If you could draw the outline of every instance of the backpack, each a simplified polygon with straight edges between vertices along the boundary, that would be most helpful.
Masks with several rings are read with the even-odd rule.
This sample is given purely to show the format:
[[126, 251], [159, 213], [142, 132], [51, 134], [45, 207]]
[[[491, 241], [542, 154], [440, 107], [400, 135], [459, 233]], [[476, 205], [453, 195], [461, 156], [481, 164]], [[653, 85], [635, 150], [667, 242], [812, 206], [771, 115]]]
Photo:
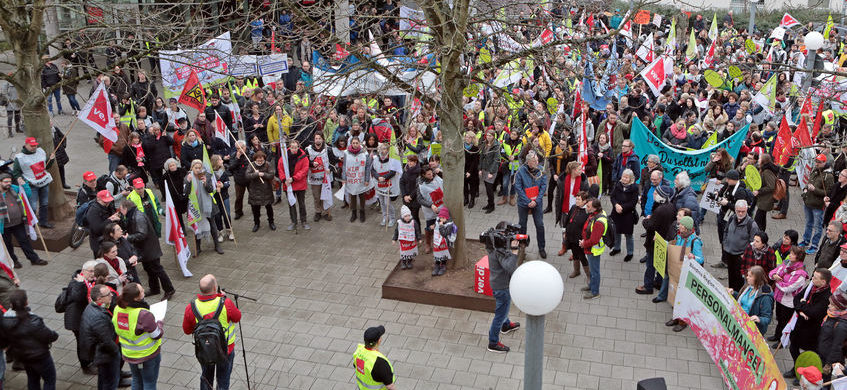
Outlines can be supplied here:
[[69, 298], [68, 295], [68, 288], [64, 287], [61, 292], [57, 297], [54, 303], [54, 308], [57, 313], [64, 313], [66, 310]]
[[[602, 237], [603, 242], [606, 247], [613, 248], [616, 242], [616, 230], [614, 222], [604, 215], [598, 215], [594, 220], [594, 222], [604, 219], [606, 220], [606, 228], [604, 233]], [[592, 227], [593, 229], [593, 222]]]
[[218, 318], [223, 310], [225, 298], [221, 297], [217, 308], [212, 317], [207, 319], [202, 316], [199, 312], [196, 305], [196, 300], [193, 300], [190, 305], [195, 318], [198, 320], [193, 333], [195, 349], [195, 355], [198, 361], [202, 365], [212, 365], [223, 362], [227, 360], [227, 350], [228, 346], [224, 330]]
[[116, 190], [119, 189], [119, 184], [112, 180], [110, 175], [108, 174], [103, 174], [97, 178], [95, 188], [97, 192], [107, 189], [106, 185], [108, 184], [106, 183], [112, 182]]
[[87, 213], [93, 203], [97, 199], [93, 199], [89, 201], [82, 204], [78, 206], [75, 212], [75, 221], [76, 225], [84, 228], [88, 228]]
[[787, 191], [787, 187], [786, 182], [782, 179], [777, 179], [776, 182], [773, 194], [773, 199], [777, 201], [785, 199]]

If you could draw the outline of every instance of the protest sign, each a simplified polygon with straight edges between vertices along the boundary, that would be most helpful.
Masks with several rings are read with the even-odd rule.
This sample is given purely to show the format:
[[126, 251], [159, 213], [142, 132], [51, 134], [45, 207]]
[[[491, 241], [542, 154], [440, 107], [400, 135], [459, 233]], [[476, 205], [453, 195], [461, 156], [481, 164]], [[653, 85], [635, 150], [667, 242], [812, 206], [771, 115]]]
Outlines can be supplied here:
[[745, 41], [744, 45], [746, 50], [749, 54], [754, 54], [757, 50], [756, 44], [750, 39], [749, 38]]
[[658, 232], [654, 232], [654, 242], [653, 263], [655, 270], [663, 277], [665, 277], [666, 273], [667, 252], [668, 242], [664, 239], [661, 236]]
[[721, 206], [717, 200], [717, 195], [724, 185], [721, 181], [715, 178], [713, 178], [708, 181], [701, 198], [699, 206], [707, 211], [715, 213], [720, 213]]
[[743, 127], [728, 138], [708, 148], [688, 151], [674, 148], [665, 144], [644, 125], [638, 118], [634, 116], [632, 124], [631, 139], [635, 147], [635, 152], [641, 159], [641, 165], [646, 166], [648, 156], [652, 154], [658, 155], [665, 170], [665, 177], [672, 182], [677, 174], [682, 171], [687, 171], [692, 181], [692, 188], [700, 188], [706, 180], [706, 173], [705, 168], [711, 158], [711, 153], [718, 148], [725, 148], [731, 156], [738, 154], [748, 131], [748, 126]]
[[166, 100], [179, 95], [193, 70], [197, 73], [200, 83], [204, 86], [214, 83], [221, 82], [229, 77], [229, 65], [232, 49], [229, 31], [194, 48], [183, 50], [163, 50], [159, 52], [160, 67], [164, 89], [164, 96]]
[[239, 55], [237, 56], [232, 56], [230, 61], [229, 72], [230, 76], [245, 76], [256, 75], [258, 74], [257, 67], [257, 60], [255, 55]]
[[669, 244], [667, 248], [667, 272], [669, 280], [668, 295], [668, 302], [673, 306], [678, 287], [679, 279], [684, 260], [684, 256], [690, 253], [690, 249], [687, 245], [685, 248], [677, 245]]
[[674, 305], [674, 318], [683, 320], [688, 324], [718, 367], [728, 388], [734, 390], [784, 390], [788, 388], [774, 359], [756, 325], [744, 311], [734, 298], [729, 295], [724, 286], [695, 261], [686, 259], [683, 265]]
[[762, 181], [761, 176], [757, 168], [753, 165], [748, 165], [744, 171], [745, 176], [744, 181], [748, 188], [752, 191], [758, 191], [762, 185]]

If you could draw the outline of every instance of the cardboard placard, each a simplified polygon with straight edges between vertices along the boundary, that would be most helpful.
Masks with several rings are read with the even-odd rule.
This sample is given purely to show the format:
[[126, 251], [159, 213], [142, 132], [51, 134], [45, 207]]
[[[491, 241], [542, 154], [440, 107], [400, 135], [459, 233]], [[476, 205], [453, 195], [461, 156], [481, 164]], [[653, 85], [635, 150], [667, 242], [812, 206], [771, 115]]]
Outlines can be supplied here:
[[674, 306], [675, 298], [683, 263], [682, 258], [690, 252], [690, 248], [686, 247], [684, 253], [682, 253], [683, 248], [677, 245], [669, 244], [667, 248], [667, 272], [669, 276], [669, 282], [668, 301], [672, 307]]

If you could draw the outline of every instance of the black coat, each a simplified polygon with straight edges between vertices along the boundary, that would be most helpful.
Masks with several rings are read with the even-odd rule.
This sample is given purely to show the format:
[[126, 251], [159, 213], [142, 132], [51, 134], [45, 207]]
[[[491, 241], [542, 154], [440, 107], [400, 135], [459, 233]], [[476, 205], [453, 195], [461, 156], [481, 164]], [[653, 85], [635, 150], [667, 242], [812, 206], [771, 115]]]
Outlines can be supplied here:
[[411, 196], [411, 202], [407, 203], [406, 204], [404, 199], [404, 204], [413, 209], [419, 206], [416, 197], [418, 190], [417, 179], [420, 175], [420, 166], [419, 164], [412, 167], [408, 167], [404, 170], [400, 180], [401, 196]]
[[817, 351], [821, 358], [823, 365], [827, 365], [837, 362], [843, 362], [844, 359], [843, 344], [847, 339], [847, 320], [836, 317], [829, 317], [821, 324], [820, 331], [818, 338]]
[[172, 197], [177, 214], [183, 214], [187, 212], [187, 199], [184, 195], [183, 187], [183, 183], [187, 173], [186, 169], [182, 167], [178, 167], [175, 171], [165, 171], [163, 178], [166, 186]]
[[50, 344], [58, 339], [58, 334], [46, 326], [42, 318], [29, 312], [29, 315], [23, 318], [15, 316], [5, 316], [0, 319], [0, 347], [8, 346], [7, 354], [16, 360], [25, 363], [38, 361], [50, 355]]
[[658, 232], [666, 241], [670, 241], [674, 236], [673, 226], [676, 220], [677, 208], [673, 202], [668, 202], [654, 207], [653, 212], [649, 218], [645, 218], [642, 223], [647, 232], [644, 245], [648, 253], [652, 253], [654, 246], [654, 232]]
[[189, 169], [191, 166], [191, 162], [196, 159], [202, 161], [203, 157], [203, 151], [206, 145], [202, 142], [198, 142], [197, 146], [192, 146], [187, 143], [183, 143], [180, 152], [180, 160], [182, 168]]
[[[567, 175], [563, 173], [559, 175], [559, 179], [557, 183], [557, 189], [555, 201], [555, 211], [556, 221], [563, 227], [566, 223], [567, 214], [562, 212], [562, 209], [564, 201], [564, 188]], [[587, 177], [584, 173], [581, 176], [580, 186], [578, 192], [590, 190]]]
[[566, 214], [562, 215], [568, 219], [563, 224], [565, 227], [565, 238], [568, 243], [575, 244], [583, 238], [583, 228], [588, 218], [588, 214], [583, 208], [573, 205]]
[[84, 309], [88, 302], [88, 289], [84, 282], [79, 282], [74, 279], [82, 271], [78, 270], [72, 275], [72, 278], [67, 287], [67, 294], [68, 300], [64, 314], [64, 328], [73, 331], [78, 331], [80, 326], [81, 317]]
[[111, 222], [109, 218], [114, 212], [110, 205], [104, 206], [98, 202], [94, 202], [89, 208], [86, 214], [86, 218], [88, 225], [90, 244], [93, 252], [96, 252], [103, 235], [106, 225]]
[[137, 81], [130, 86], [130, 95], [137, 105], [146, 107], [148, 114], [152, 114], [152, 110], [158, 93], [156, 85], [148, 80], [144, 82]]
[[237, 150], [232, 154], [228, 164], [228, 169], [235, 183], [240, 186], [245, 187], [249, 185], [250, 181], [246, 177], [246, 172], [250, 164], [245, 154], [241, 154], [240, 158], [235, 156], [239, 155]]
[[823, 219], [824, 223], [828, 223], [833, 217], [835, 212], [847, 195], [847, 185], [842, 186], [836, 181], [832, 187], [829, 191], [827, 195], [830, 199], [830, 203], [828, 207], [826, 207]]
[[[617, 234], [633, 234], [634, 226], [638, 219], [638, 215], [636, 209], [639, 194], [638, 185], [634, 183], [627, 186], [622, 185], [620, 182], [616, 182], [613, 187], [610, 196], [612, 207], [610, 214], [611, 219], [615, 225]], [[621, 205], [623, 212], [618, 214], [614, 205]]]
[[479, 172], [480, 152], [478, 146], [472, 145], [469, 149], [465, 147], [465, 172], [470, 174], [470, 176], [465, 178], [466, 182], [470, 183], [472, 190], [474, 194], [478, 192], [479, 180]]
[[160, 173], [164, 170], [164, 164], [166, 160], [172, 157], [171, 148], [174, 142], [172, 138], [163, 132], [158, 138], [152, 134], [148, 134], [142, 137], [142, 145], [146, 158], [147, 169], [152, 175], [154, 171]]
[[[66, 150], [67, 140], [66, 140], [56, 149], [55, 156], [56, 163], [61, 166], [66, 165], [69, 161], [69, 157]], [[53, 131], [53, 140], [54, 148], [64, 138], [64, 134], [61, 130], [54, 126], [52, 129]]]
[[144, 262], [161, 258], [162, 252], [156, 232], [152, 222], [144, 212], [139, 212], [137, 208], [133, 206], [128, 210], [126, 215], [128, 236], [127, 239], [132, 243], [136, 250], [140, 261]]
[[831, 291], [829, 288], [825, 288], [813, 294], [810, 293], [809, 299], [803, 302], [803, 298], [805, 289], [801, 289], [799, 293], [794, 296], [794, 303], [795, 311], [804, 313], [808, 316], [808, 320], [798, 315], [795, 327], [791, 334], [791, 343], [796, 343], [801, 349], [808, 350], [816, 350], [822, 321], [826, 315]]
[[100, 307], [93, 303], [87, 304], [82, 316], [78, 344], [78, 349], [83, 358], [92, 362], [97, 365], [120, 359], [120, 348], [116, 342], [117, 336], [112, 323], [110, 313], [105, 309]]

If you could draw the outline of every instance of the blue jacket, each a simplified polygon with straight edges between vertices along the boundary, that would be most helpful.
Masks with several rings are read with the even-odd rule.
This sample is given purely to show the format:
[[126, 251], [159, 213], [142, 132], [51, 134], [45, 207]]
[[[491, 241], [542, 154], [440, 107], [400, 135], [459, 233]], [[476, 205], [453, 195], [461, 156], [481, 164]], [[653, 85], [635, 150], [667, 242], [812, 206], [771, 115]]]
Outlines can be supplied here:
[[671, 244], [683, 247], [683, 249], [686, 247], [690, 247], [695, 259], [700, 265], [704, 265], [704, 258], [702, 249], [703, 245], [702, 239], [695, 234], [692, 233], [687, 239], [683, 238], [678, 235], [676, 236], [675, 241]]
[[[774, 298], [773, 291], [768, 284], [764, 284], [756, 295], [748, 313], [749, 316], [758, 316], [760, 321], [756, 325], [762, 335], [766, 333], [772, 318], [772, 314], [774, 306]], [[748, 286], [747, 286], [740, 292], [734, 292], [733, 297], [737, 300], [741, 294]]]
[[693, 189], [689, 186], [677, 191], [672, 198], [677, 209], [684, 208], [689, 208], [692, 212], [692, 217], [696, 223], [699, 219], [699, 215], [700, 209], [699, 202], [697, 198], [697, 195]]
[[[21, 191], [21, 186], [16, 185], [12, 183], [11, 188], [12, 191], [16, 196], [15, 202], [16, 201], [20, 202], [17, 196]], [[31, 197], [32, 193], [31, 189], [28, 183], [25, 183], [23, 186], [24, 191], [27, 198]], [[4, 233], [5, 218], [0, 218], [0, 233]], [[21, 203], [22, 209], [24, 207]]]
[[538, 194], [534, 199], [536, 202], [536, 207], [541, 207], [543, 204], [543, 199], [546, 192], [548, 180], [545, 173], [540, 168], [536, 168], [536, 173], [533, 175], [529, 170], [529, 166], [525, 164], [521, 166], [516, 174], [514, 186], [517, 193], [517, 207], [528, 207], [529, 203], [533, 200], [528, 197], [525, 191], [527, 189], [536, 186], [538, 187]]
[[[635, 181], [638, 182], [641, 170], [640, 161], [638, 156], [633, 152], [627, 159], [626, 164], [626, 168], [631, 169], [633, 172]], [[624, 163], [622, 160], [622, 152], [615, 159], [612, 170], [612, 183], [619, 181], [624, 169], [623, 168]]]

